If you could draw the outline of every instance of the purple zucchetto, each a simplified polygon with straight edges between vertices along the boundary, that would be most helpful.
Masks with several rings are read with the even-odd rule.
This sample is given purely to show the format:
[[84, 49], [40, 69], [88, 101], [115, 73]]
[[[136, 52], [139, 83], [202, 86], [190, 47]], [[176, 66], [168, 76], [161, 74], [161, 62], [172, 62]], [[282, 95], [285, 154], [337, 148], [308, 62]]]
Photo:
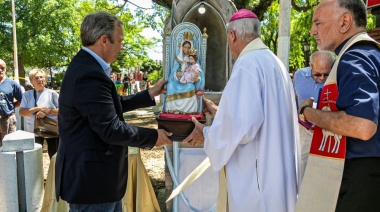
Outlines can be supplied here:
[[229, 22], [234, 21], [240, 19], [247, 18], [251, 18], [258, 19], [257, 15], [252, 12], [252, 11], [246, 9], [243, 9], [239, 10], [232, 15], [229, 21]]

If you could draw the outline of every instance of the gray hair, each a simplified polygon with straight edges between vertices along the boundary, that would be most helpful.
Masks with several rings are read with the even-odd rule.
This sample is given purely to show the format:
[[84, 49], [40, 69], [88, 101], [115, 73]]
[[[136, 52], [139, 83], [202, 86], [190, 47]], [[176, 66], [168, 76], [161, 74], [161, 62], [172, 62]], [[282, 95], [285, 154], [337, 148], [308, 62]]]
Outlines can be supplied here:
[[106, 35], [110, 40], [111, 43], [115, 42], [114, 41], [113, 35], [116, 26], [120, 26], [119, 27], [123, 26], [123, 22], [118, 19], [117, 17], [106, 12], [101, 11], [99, 12], [91, 13], [85, 17], [81, 25], [80, 31], [80, 35], [83, 47], [84, 46], [90, 46], [94, 44], [102, 35]]
[[249, 42], [253, 40], [254, 38], [259, 37], [260, 37], [260, 22], [258, 19], [254, 18], [242, 18], [244, 19], [239, 19], [226, 24], [227, 32], [231, 30], [236, 32], [237, 38], [245, 42]]
[[[310, 64], [313, 64], [314, 62], [315, 56], [318, 55], [323, 58], [326, 63], [331, 61], [330, 66], [333, 62], [334, 64], [335, 58], [335, 54], [333, 52], [329, 51], [325, 51], [319, 50], [321, 51], [317, 51], [311, 54], [310, 59]], [[327, 59], [329, 60], [326, 60]]]
[[47, 74], [44, 70], [40, 69], [32, 69], [29, 73], [29, 79], [31, 82], [33, 78], [34, 80], [34, 78], [38, 73], [42, 73], [44, 77], [45, 78], [46, 78]]
[[367, 24], [367, 18], [366, 7], [363, 1], [361, 0], [338, 0], [339, 7], [348, 10], [352, 15], [355, 23], [357, 27], [363, 27], [365, 28]]

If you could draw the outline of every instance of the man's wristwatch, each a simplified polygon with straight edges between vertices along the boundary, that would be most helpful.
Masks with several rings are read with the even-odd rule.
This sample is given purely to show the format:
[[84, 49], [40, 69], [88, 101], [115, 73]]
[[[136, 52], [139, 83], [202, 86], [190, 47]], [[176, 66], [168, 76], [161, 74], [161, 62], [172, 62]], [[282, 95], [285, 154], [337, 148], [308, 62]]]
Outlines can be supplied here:
[[307, 105], [303, 106], [300, 110], [299, 117], [301, 121], [306, 122], [307, 121], [303, 113], [304, 113], [305, 108], [309, 107], [312, 108], [310, 106]]

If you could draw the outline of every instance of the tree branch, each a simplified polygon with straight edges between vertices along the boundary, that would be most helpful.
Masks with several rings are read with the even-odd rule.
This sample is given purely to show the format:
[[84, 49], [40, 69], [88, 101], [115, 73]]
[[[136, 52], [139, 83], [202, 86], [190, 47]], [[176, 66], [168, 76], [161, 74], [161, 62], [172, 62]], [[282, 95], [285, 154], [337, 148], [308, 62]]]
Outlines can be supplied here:
[[125, 0], [123, 4], [124, 5], [118, 6], [114, 6], [116, 7], [109, 9], [111, 10], [124, 8], [125, 7], [127, 3], [131, 4], [137, 7], [137, 8], [144, 9], [153, 9], [152, 7], [150, 8], [145, 8], [138, 5], [134, 3], [129, 1], [130, 0]]
[[303, 6], [298, 6], [295, 1], [296, 0], [291, 0], [291, 2], [292, 8], [298, 12], [305, 12], [311, 10], [314, 6], [318, 5], [316, 3], [314, 4], [309, 4], [309, 1], [304, 1], [307, 3]]

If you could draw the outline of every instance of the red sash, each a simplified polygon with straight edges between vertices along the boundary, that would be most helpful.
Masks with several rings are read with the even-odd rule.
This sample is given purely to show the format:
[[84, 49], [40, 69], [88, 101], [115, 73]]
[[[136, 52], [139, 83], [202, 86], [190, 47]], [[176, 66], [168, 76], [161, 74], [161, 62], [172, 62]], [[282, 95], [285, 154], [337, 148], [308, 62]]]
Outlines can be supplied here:
[[[332, 133], [317, 126], [315, 126], [310, 152], [299, 196], [296, 207], [296, 212], [302, 212], [306, 211], [310, 212], [331, 211], [335, 211], [336, 204], [340, 189], [344, 166], [346, 149], [346, 137]], [[322, 90], [319, 98], [318, 107], [319, 110], [330, 111], [337, 111], [336, 102], [339, 94], [336, 82], [326, 83]]]
[[[317, 126], [315, 126], [313, 139], [311, 144], [310, 153], [311, 154], [321, 157], [326, 157], [338, 159], [345, 159], [346, 151], [346, 136], [339, 135], [332, 133]], [[336, 84], [328, 84], [323, 87], [319, 98], [318, 107], [319, 110], [328, 111], [338, 111], [338, 108], [336, 106], [336, 101], [339, 94], [338, 89]]]

